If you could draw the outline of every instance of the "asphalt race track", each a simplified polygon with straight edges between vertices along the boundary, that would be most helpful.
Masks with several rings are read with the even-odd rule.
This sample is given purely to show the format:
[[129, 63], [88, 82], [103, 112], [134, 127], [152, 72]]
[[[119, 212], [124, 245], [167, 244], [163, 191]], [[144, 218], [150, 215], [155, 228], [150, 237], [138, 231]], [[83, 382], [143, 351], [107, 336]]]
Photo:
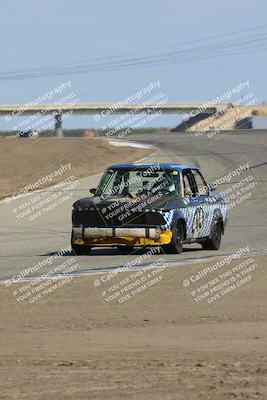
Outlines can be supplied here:
[[[146, 160], [153, 162], [178, 162], [198, 165], [206, 179], [209, 183], [216, 181], [221, 182], [218, 187], [220, 191], [225, 190], [232, 196], [230, 213], [227, 228], [219, 251], [203, 251], [200, 245], [186, 245], [182, 254], [178, 255], [165, 255], [166, 261], [173, 265], [178, 265], [187, 261], [197, 260], [231, 253], [247, 246], [250, 252], [266, 252], [267, 222], [266, 186], [267, 178], [267, 144], [265, 131], [245, 131], [240, 133], [224, 133], [211, 138], [185, 133], [177, 133], [134, 136], [134, 140], [143, 141], [154, 144], [156, 148], [154, 153]], [[34, 193], [9, 202], [1, 201], [0, 208], [1, 231], [0, 257], [1, 261], [0, 274], [0, 279], [4, 280], [17, 274], [24, 269], [41, 261], [61, 250], [69, 247], [70, 243], [71, 221], [71, 210], [74, 200], [88, 195], [88, 189], [97, 185], [100, 176], [82, 178], [74, 189], [72, 198], [67, 198], [55, 207], [37, 218], [33, 219], [18, 217], [18, 208], [38, 195]], [[84, 272], [101, 269], [108, 269], [123, 265], [132, 259], [136, 258], [136, 254], [132, 255], [122, 255], [115, 249], [94, 249], [91, 255], [77, 257], [79, 268], [77, 272]], [[74, 255], [69, 252], [63, 257], [67, 259]], [[241, 165], [244, 171], [239, 173]], [[41, 271], [44, 272], [48, 265]], [[37, 272], [32, 274], [39, 276]]]

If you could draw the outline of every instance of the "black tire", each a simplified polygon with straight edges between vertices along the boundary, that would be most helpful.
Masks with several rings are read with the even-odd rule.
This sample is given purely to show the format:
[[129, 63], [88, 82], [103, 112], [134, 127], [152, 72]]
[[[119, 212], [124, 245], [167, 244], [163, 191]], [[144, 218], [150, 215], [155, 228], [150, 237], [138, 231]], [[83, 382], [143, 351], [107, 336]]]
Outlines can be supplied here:
[[118, 251], [123, 254], [128, 254], [133, 252], [133, 246], [117, 246]]
[[185, 231], [183, 223], [181, 221], [177, 221], [179, 222], [173, 227], [172, 232], [172, 239], [170, 244], [163, 246], [163, 248], [166, 253], [178, 254], [182, 253], [185, 236]]
[[71, 238], [71, 247], [73, 252], [77, 255], [89, 255], [91, 251], [91, 247], [90, 246], [74, 244], [73, 241], [73, 233], [72, 231]]
[[77, 256], [80, 255], [89, 255], [91, 251], [91, 247], [90, 246], [82, 245], [72, 244], [72, 250]]
[[222, 224], [220, 223], [216, 223], [213, 227], [211, 233], [211, 237], [203, 242], [202, 244], [202, 248], [205, 250], [217, 250], [220, 248], [222, 232]]

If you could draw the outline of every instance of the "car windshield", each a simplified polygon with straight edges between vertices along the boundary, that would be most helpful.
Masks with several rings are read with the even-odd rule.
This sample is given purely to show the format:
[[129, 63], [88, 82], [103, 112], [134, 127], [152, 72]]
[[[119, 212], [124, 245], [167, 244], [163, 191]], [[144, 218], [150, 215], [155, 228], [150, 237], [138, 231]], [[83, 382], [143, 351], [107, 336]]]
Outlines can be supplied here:
[[96, 192], [96, 195], [104, 195], [105, 197], [116, 196], [127, 196], [136, 197], [142, 195], [147, 195], [145, 196], [153, 195], [160, 192], [161, 194], [168, 195], [180, 195], [180, 190], [179, 171], [168, 169], [163, 169], [156, 165], [145, 168], [141, 168], [135, 167], [134, 169], [126, 168], [125, 169], [119, 168], [111, 168], [106, 171], [101, 180]]

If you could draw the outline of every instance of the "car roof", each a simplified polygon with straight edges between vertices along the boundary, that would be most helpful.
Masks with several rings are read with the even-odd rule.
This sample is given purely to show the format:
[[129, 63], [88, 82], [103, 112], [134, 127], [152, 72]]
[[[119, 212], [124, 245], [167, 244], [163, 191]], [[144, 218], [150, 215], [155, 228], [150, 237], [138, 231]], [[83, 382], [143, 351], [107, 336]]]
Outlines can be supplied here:
[[123, 164], [115, 164], [108, 167], [110, 168], [119, 169], [138, 168], [136, 167], [143, 168], [149, 168], [157, 166], [161, 169], [167, 169], [178, 170], [180, 171], [186, 169], [198, 169], [198, 167], [191, 165], [182, 164], [176, 163], [127, 163]]

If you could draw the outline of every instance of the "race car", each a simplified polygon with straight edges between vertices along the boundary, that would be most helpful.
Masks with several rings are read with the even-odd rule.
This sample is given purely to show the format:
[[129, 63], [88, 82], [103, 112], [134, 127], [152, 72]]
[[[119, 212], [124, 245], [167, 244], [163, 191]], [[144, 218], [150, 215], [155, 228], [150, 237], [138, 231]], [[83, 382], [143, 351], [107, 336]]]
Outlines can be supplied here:
[[39, 132], [37, 131], [31, 130], [27, 130], [29, 131], [21, 131], [16, 134], [17, 137], [20, 138], [37, 138], [39, 136]]
[[227, 220], [228, 207], [223, 194], [215, 192], [215, 185], [208, 185], [197, 167], [188, 165], [163, 163], [147, 164], [130, 163], [113, 165], [108, 168], [103, 175], [97, 188], [89, 189], [93, 196], [80, 199], [73, 204], [71, 245], [74, 252], [78, 255], [89, 254], [93, 247], [116, 247], [122, 251], [130, 252], [136, 247], [160, 246], [164, 252], [180, 254], [185, 243], [200, 243], [205, 250], [218, 250], [221, 242], [221, 237], [224, 233]]

